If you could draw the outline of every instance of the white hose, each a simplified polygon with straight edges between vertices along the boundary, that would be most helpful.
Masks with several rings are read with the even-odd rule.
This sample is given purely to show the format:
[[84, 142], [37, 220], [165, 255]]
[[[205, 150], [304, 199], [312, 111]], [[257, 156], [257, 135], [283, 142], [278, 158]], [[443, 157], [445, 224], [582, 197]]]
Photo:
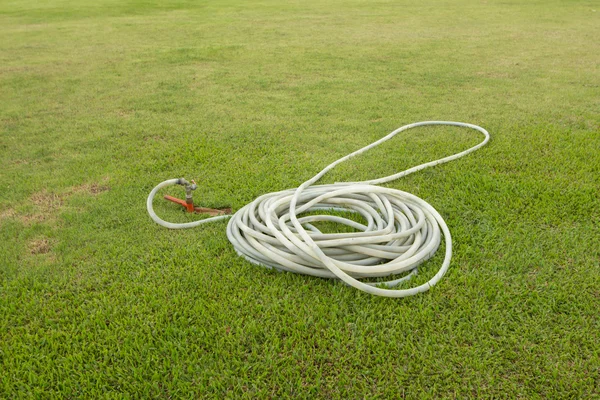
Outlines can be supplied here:
[[[390, 297], [404, 297], [427, 291], [441, 279], [449, 268], [452, 252], [452, 242], [449, 230], [441, 215], [427, 202], [407, 192], [375, 185], [392, 181], [428, 167], [460, 158], [485, 145], [490, 137], [486, 130], [474, 124], [446, 121], [424, 121], [403, 126], [375, 142], [335, 161], [297, 188], [263, 195], [236, 212], [233, 216], [220, 216], [187, 223], [172, 223], [164, 221], [155, 214], [152, 204], [153, 198], [160, 189], [177, 184], [179, 179], [166, 180], [153, 189], [147, 199], [147, 211], [155, 222], [170, 229], [190, 228], [206, 223], [231, 217], [227, 227], [227, 236], [237, 253], [252, 263], [281, 270], [327, 278], [338, 278], [351, 286], [372, 294]], [[403, 130], [426, 125], [447, 125], [471, 128], [481, 132], [485, 137], [481, 143], [462, 152], [417, 166], [396, 174], [374, 180], [358, 182], [344, 182], [326, 185], [313, 185], [324, 175], [337, 165], [390, 139]], [[444, 262], [435, 276], [422, 285], [408, 289], [385, 289], [377, 286], [393, 287], [417, 274], [417, 266], [434, 255], [441, 242], [441, 232], [444, 236], [446, 245]], [[344, 224], [354, 228], [360, 232], [327, 234], [320, 231], [310, 222], [329, 221]], [[361, 224], [346, 218], [330, 215], [315, 215], [314, 211], [333, 210], [353, 212], [363, 216], [367, 224]], [[395, 275], [409, 271], [408, 276], [384, 282], [362, 282], [358, 279]], [[311, 212], [307, 217], [298, 215]]]

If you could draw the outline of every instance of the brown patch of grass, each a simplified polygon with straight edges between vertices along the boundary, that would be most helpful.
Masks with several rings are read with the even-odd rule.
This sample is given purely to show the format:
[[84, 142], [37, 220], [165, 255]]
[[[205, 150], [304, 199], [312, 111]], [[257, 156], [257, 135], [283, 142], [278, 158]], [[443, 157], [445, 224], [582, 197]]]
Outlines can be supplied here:
[[11, 218], [16, 215], [16, 213], [13, 209], [10, 208], [0, 211], [0, 219], [4, 219]]
[[117, 115], [122, 118], [129, 118], [135, 114], [135, 111], [131, 110], [125, 110], [121, 109], [116, 111]]
[[51, 244], [50, 240], [46, 238], [41, 238], [43, 239], [37, 239], [33, 240], [28, 243], [28, 246], [30, 253], [35, 255], [40, 254], [46, 254], [50, 252], [51, 250]]
[[37, 209], [43, 212], [52, 212], [57, 210], [61, 208], [64, 203], [64, 195], [54, 193], [50, 193], [43, 189], [42, 191], [34, 193], [30, 198], [30, 201], [35, 205]]
[[509, 79], [514, 78], [514, 75], [508, 72], [490, 71], [480, 71], [475, 74], [482, 77], [483, 77], [495, 79]]
[[[74, 194], [81, 194], [95, 196], [110, 189], [106, 184], [96, 183], [91, 184], [84, 184], [72, 187], [67, 191], [63, 193], [51, 193], [44, 189], [31, 195], [29, 200], [35, 207], [33, 212], [29, 214], [19, 216], [19, 219], [26, 225], [54, 220], [62, 209], [63, 209], [68, 198]], [[14, 211], [10, 216], [17, 215]], [[103, 182], [107, 181], [106, 177]]]
[[162, 136], [158, 135], [153, 135], [149, 136], [146, 136], [142, 139], [145, 141], [160, 142], [164, 142], [165, 140], [166, 139]]
[[41, 223], [48, 220], [52, 219], [52, 215], [48, 214], [40, 213], [36, 213], [32, 214], [20, 215], [19, 219], [22, 223], [26, 225], [30, 225], [36, 223]]
[[109, 188], [107, 185], [103, 185], [96, 183], [90, 184], [84, 184], [77, 186], [72, 187], [69, 194], [80, 193], [92, 195], [96, 195], [109, 190]]
[[32, 213], [21, 215], [20, 219], [24, 224], [29, 225], [35, 223], [39, 223], [54, 219], [64, 204], [65, 196], [60, 194], [50, 193], [45, 189], [41, 190], [43, 191], [37, 192], [30, 196], [29, 200], [35, 207]]

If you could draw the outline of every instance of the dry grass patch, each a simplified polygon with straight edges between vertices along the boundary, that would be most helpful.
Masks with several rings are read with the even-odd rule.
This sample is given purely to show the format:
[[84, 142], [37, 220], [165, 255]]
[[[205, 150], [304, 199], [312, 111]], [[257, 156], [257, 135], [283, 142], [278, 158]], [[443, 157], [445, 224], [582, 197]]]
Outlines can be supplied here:
[[28, 248], [30, 253], [34, 255], [41, 254], [46, 254], [50, 252], [52, 247], [51, 241], [47, 238], [37, 239], [31, 240], [28, 244]]
[[16, 212], [11, 208], [10, 208], [0, 211], [0, 219], [6, 219], [14, 217], [16, 214]]
[[94, 196], [109, 190], [109, 187], [106, 185], [95, 183], [90, 184], [84, 184], [77, 186], [72, 187], [68, 194], [68, 195], [78, 193], [88, 194]]
[[49, 193], [45, 188], [42, 191], [34, 193], [30, 198], [30, 200], [36, 207], [40, 211], [46, 213], [52, 213], [59, 209], [63, 206], [64, 202], [64, 195], [60, 194], [53, 193]]
[[[33, 211], [29, 213], [20, 215], [19, 218], [25, 225], [30, 225], [36, 223], [40, 223], [55, 220], [60, 212], [65, 207], [68, 200], [73, 194], [82, 194], [92, 196], [96, 196], [101, 193], [108, 191], [109, 187], [105, 184], [99, 183], [93, 183], [74, 186], [63, 193], [52, 193], [44, 189], [31, 195], [29, 201], [35, 206]], [[18, 213], [10, 209], [0, 214], [1, 218], [14, 216]], [[102, 181], [106, 182], [107, 178]]]

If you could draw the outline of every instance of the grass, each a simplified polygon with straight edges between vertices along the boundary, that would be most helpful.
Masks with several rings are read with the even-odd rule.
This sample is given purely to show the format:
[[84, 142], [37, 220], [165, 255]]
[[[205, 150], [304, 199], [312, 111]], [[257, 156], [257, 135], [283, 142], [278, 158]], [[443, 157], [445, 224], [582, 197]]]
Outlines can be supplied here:
[[[229, 397], [414, 398], [514, 397], [519, 398], [600, 398], [600, 199], [600, 7], [592, 1], [346, 1], [260, 2], [3, 0], [0, 9], [0, 397], [161, 398]], [[468, 121], [485, 127], [493, 136], [488, 146], [464, 159], [424, 171], [390, 184], [426, 199], [444, 216], [452, 232], [456, 250], [449, 273], [431, 292], [399, 301], [373, 297], [335, 282], [257, 268], [237, 256], [226, 239], [224, 222], [192, 230], [170, 231], [153, 224], [145, 212], [145, 197], [156, 183], [171, 177], [197, 178], [201, 188], [196, 195], [206, 207], [228, 205], [237, 210], [260, 194], [297, 186], [330, 162], [404, 124], [429, 119]], [[338, 168], [326, 181], [365, 179], [385, 175], [477, 143], [477, 134], [461, 129], [436, 128], [409, 131], [378, 149]], [[183, 221], [195, 219], [158, 200], [155, 209], [167, 219]], [[436, 272], [440, 256], [425, 264], [422, 276]]]

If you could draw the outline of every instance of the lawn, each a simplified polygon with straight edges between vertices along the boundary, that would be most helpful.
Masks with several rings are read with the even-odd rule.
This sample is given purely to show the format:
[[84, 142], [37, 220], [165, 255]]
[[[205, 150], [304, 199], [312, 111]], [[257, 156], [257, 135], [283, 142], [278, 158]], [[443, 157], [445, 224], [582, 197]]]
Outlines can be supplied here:
[[[0, 0], [0, 398], [225, 398], [425, 398], [600, 398], [600, 4], [593, 1], [411, 1], [240, 1]], [[238, 257], [226, 237], [224, 221], [189, 230], [171, 231], [154, 224], [146, 213], [145, 198], [154, 185], [165, 179], [184, 177], [198, 181], [197, 201], [207, 207], [231, 206], [236, 211], [261, 194], [298, 186], [333, 161], [405, 124], [431, 119], [471, 122], [489, 130], [491, 143], [469, 156], [387, 184], [425, 199], [445, 217], [454, 239], [454, 255], [448, 273], [432, 291], [410, 298], [388, 299], [368, 295], [337, 282], [259, 268]], [[333, 171], [323, 182], [353, 181], [383, 176], [470, 147], [482, 139], [475, 130], [437, 127], [411, 130]], [[182, 222], [202, 217], [183, 213], [174, 205], [157, 199], [155, 210], [166, 219]], [[419, 280], [436, 273], [442, 251], [423, 266]]]

